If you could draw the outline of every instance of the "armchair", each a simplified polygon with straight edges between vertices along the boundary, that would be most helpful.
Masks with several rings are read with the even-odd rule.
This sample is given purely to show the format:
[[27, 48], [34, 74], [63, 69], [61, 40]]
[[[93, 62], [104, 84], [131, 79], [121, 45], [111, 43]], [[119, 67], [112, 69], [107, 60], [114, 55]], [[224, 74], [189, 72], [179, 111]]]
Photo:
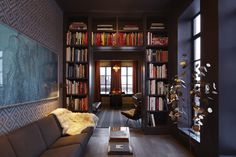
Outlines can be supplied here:
[[141, 119], [142, 115], [142, 93], [137, 93], [131, 98], [133, 98], [134, 104], [135, 107], [132, 109], [124, 111], [121, 111], [121, 114], [126, 117], [127, 117], [126, 126], [128, 123], [129, 119], [131, 119], [137, 121], [140, 119]]

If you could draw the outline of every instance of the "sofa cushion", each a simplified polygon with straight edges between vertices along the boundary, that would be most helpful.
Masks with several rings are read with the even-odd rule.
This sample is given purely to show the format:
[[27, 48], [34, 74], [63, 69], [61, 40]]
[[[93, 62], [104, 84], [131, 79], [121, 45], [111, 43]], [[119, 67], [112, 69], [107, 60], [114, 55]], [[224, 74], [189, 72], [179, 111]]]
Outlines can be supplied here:
[[61, 135], [62, 131], [60, 127], [56, 121], [56, 119], [55, 115], [50, 115], [46, 117], [42, 119], [41, 119], [35, 123], [37, 124], [42, 135], [47, 145], [47, 147], [48, 147], [56, 141]]
[[4, 135], [2, 136], [0, 136], [0, 147], [1, 145], [0, 152], [0, 157], [16, 157], [16, 156], [13, 149], [6, 136]]
[[72, 145], [56, 148], [50, 149], [43, 153], [40, 157], [77, 157], [81, 156], [82, 152], [81, 146], [78, 144], [74, 144], [76, 145]]
[[91, 137], [93, 133], [94, 127], [88, 127], [81, 132], [82, 133], [86, 133], [90, 136], [88, 137]]
[[37, 157], [41, 155], [46, 149], [46, 144], [43, 139], [39, 129], [37, 125], [34, 123], [19, 129], [13, 132], [8, 135], [8, 138], [15, 152], [17, 157]]
[[51, 146], [50, 148], [54, 148], [70, 145], [77, 144], [81, 144], [84, 149], [87, 144], [89, 139], [89, 138], [88, 134], [76, 134], [78, 135], [74, 135], [62, 137], [60, 138], [52, 145]]

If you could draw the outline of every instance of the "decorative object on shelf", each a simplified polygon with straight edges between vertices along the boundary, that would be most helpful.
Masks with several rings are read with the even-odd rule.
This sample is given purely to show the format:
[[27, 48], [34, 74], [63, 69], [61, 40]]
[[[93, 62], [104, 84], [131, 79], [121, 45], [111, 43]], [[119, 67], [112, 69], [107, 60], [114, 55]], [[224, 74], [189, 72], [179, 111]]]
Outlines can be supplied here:
[[114, 67], [113, 65], [113, 69], [115, 72], [119, 72], [117, 71], [121, 68], [119, 66], [115, 65]]
[[[203, 119], [209, 114], [213, 112], [212, 108], [211, 108], [213, 101], [212, 95], [214, 95], [218, 94], [215, 82], [211, 82], [207, 81], [207, 74], [210, 68], [211, 68], [211, 64], [210, 63], [206, 63], [206, 64], [202, 66], [198, 64], [195, 64], [195, 68], [198, 68], [192, 72], [193, 81], [189, 83], [186, 83], [183, 79], [186, 75], [186, 71], [183, 71], [180, 76], [176, 75], [172, 80], [169, 85], [168, 97], [169, 111], [170, 109], [169, 115], [174, 123], [177, 123], [180, 117], [183, 113], [183, 109], [179, 108], [178, 103], [180, 103], [180, 99], [183, 103], [186, 100], [183, 96], [182, 89], [187, 89], [187, 87], [191, 87], [189, 92], [192, 98], [196, 98], [200, 100], [201, 105], [199, 105], [194, 102], [191, 104], [195, 114], [194, 115], [193, 119], [194, 123], [192, 127], [192, 128], [195, 132], [199, 132], [201, 127], [203, 124]], [[182, 68], [182, 69], [186, 69], [188, 66], [187, 60], [184, 58], [188, 55], [184, 54], [182, 59], [179, 64]], [[193, 61], [195, 63], [200, 60], [197, 60]], [[200, 77], [202, 79], [196, 79]]]

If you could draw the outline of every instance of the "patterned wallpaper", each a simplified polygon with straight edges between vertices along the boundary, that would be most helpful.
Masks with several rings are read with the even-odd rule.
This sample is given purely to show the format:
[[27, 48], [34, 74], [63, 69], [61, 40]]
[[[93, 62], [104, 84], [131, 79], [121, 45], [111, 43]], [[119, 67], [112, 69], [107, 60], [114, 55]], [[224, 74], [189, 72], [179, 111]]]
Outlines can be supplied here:
[[[37, 41], [46, 47], [59, 55], [59, 82], [62, 82], [62, 66], [63, 38], [63, 14], [62, 12], [54, 0], [0, 0], [0, 22], [6, 24], [24, 34], [34, 40]], [[57, 99], [52, 100], [40, 101], [36, 103], [26, 103], [19, 106], [0, 109], [0, 134], [3, 134], [15, 129], [23, 126], [29, 123], [41, 118], [49, 113], [53, 110], [61, 106], [61, 100]], [[60, 91], [59, 95], [63, 94]]]

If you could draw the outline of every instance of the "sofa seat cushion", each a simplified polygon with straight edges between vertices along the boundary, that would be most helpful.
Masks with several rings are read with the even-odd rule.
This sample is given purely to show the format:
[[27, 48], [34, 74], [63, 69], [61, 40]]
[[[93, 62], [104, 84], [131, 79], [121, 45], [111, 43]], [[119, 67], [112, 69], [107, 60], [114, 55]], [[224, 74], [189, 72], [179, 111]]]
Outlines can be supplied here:
[[55, 115], [50, 114], [52, 115], [50, 115], [44, 118], [37, 121], [36, 123], [38, 126], [47, 145], [48, 148], [51, 144], [52, 144], [60, 137], [61, 137], [62, 130], [58, 124], [56, 120], [57, 120], [55, 116]]
[[60, 138], [53, 144], [52, 144], [50, 148], [56, 148], [69, 145], [77, 144], [81, 144], [83, 148], [85, 148], [88, 142], [89, 138], [88, 134], [76, 134], [78, 135], [65, 136]]
[[2, 136], [0, 136], [0, 147], [1, 145], [0, 152], [0, 157], [16, 157], [16, 156], [13, 149], [6, 136], [4, 135]]
[[27, 126], [19, 129], [9, 134], [8, 137], [9, 140], [17, 157], [37, 157], [41, 155], [47, 148], [43, 138], [38, 127], [35, 123], [32, 124]]
[[60, 138], [53, 144], [52, 144], [50, 148], [56, 148], [70, 145], [77, 144], [79, 144], [83, 147], [81, 148], [85, 148], [89, 140], [89, 138], [88, 134], [76, 134], [78, 135], [65, 136]]
[[78, 144], [73, 144], [75, 145], [71, 145], [57, 148], [50, 149], [44, 152], [40, 157], [77, 157], [81, 156], [82, 152], [82, 149], [80, 145]]

